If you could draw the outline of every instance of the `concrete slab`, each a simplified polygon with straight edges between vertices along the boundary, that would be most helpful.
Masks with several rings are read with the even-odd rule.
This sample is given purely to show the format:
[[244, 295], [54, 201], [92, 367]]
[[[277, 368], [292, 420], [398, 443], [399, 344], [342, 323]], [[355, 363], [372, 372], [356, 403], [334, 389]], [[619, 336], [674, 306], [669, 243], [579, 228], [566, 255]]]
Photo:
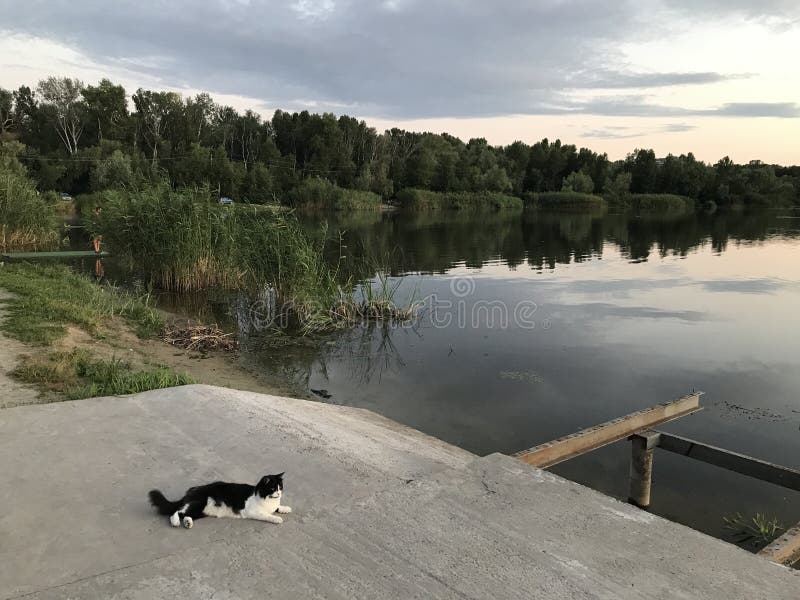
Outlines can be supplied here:
[[[367, 411], [204, 386], [190, 386], [123, 397], [0, 410], [0, 534], [0, 598], [257, 598], [433, 598], [718, 598], [722, 599], [797, 598], [800, 574], [505, 456], [477, 457]], [[262, 473], [286, 470], [286, 500], [295, 510], [281, 526], [249, 521], [203, 519], [192, 530], [174, 529], [147, 507], [145, 494], [153, 486], [174, 497], [190, 485], [217, 478], [254, 482]]]

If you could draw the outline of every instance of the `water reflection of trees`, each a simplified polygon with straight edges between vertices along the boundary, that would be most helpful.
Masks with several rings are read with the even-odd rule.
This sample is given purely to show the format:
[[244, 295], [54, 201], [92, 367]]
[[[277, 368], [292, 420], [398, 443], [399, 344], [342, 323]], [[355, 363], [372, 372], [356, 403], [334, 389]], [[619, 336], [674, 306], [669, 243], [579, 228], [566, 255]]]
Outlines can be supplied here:
[[800, 232], [796, 220], [781, 218], [781, 213], [774, 211], [749, 212], [718, 212], [714, 214], [629, 215], [625, 214], [507, 213], [440, 212], [414, 213], [371, 214], [369, 219], [338, 216], [330, 221], [331, 237], [338, 240], [337, 233], [341, 233], [341, 242], [330, 242], [326, 250], [332, 262], [342, 255], [346, 258], [340, 262], [343, 276], [370, 277], [376, 265], [388, 268], [392, 275], [415, 271], [434, 274], [443, 273], [456, 266], [482, 267], [488, 263], [500, 261], [512, 268], [525, 264], [537, 269], [554, 269], [559, 264], [578, 262], [601, 255], [610, 243], [626, 257], [636, 261], [647, 260], [649, 256], [684, 255], [704, 244], [709, 244], [718, 252], [724, 251], [729, 241], [759, 241], [775, 233], [796, 237]]
[[[650, 256], [683, 255], [706, 243], [719, 253], [725, 251], [729, 242], [762, 241], [773, 235], [800, 236], [800, 222], [775, 212], [632, 216], [623, 214], [515, 213], [434, 213], [381, 215], [373, 212], [359, 218], [339, 218], [330, 222], [331, 241], [326, 248], [331, 261], [339, 261], [342, 277], [372, 277], [376, 265], [387, 266], [392, 276], [410, 272], [443, 273], [458, 265], [482, 267], [497, 260], [513, 268], [524, 264], [537, 269], [555, 269], [560, 265], [602, 256], [604, 249], [614, 248], [632, 261], [646, 261]], [[244, 353], [259, 372], [290, 387], [295, 394], [305, 394], [313, 377], [316, 387], [326, 387], [328, 364], [335, 364], [356, 385], [365, 385], [403, 367], [405, 362], [397, 347], [398, 335], [420, 335], [416, 329], [373, 322], [323, 338], [299, 339], [287, 334], [284, 339], [273, 330], [242, 335]], [[253, 297], [241, 296], [229, 306], [241, 332], [252, 331]], [[319, 217], [306, 223], [310, 231], [319, 231]]]

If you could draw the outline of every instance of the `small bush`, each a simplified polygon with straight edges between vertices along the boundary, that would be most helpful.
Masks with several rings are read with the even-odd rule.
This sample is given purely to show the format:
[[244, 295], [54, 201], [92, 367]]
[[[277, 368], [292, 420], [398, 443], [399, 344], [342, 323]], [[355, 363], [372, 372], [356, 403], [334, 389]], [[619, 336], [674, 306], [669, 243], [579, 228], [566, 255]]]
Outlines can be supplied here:
[[54, 207], [43, 195], [39, 195], [24, 169], [14, 157], [0, 156], [0, 251], [49, 249], [57, 246], [59, 238], [57, 230]]
[[379, 195], [368, 191], [341, 188], [324, 179], [316, 177], [312, 177], [304, 180], [289, 193], [289, 198], [291, 205], [299, 208], [321, 210], [319, 209], [348, 210], [379, 210], [381, 205], [381, 199]]

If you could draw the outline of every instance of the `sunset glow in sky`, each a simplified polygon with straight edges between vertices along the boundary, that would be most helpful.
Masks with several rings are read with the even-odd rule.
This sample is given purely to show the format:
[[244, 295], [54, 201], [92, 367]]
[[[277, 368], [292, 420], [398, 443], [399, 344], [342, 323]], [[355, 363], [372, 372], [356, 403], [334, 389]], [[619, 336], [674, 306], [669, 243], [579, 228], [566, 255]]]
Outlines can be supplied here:
[[592, 0], [495, 1], [473, 0], [250, 0], [99, 2], [93, 0], [1, 1], [3, 18], [0, 24], [0, 87], [15, 88], [54, 74], [77, 77], [91, 84], [105, 76], [133, 91], [137, 88], [173, 89], [188, 95], [207, 90], [220, 102], [258, 111], [268, 118], [274, 109], [324, 111], [357, 115], [381, 130], [392, 126], [451, 133], [463, 138], [484, 137], [495, 144], [553, 138], [607, 152], [613, 160], [638, 147], [653, 147], [659, 156], [689, 152], [710, 162], [727, 154], [740, 163], [755, 159], [786, 164], [800, 162], [800, 2], [792, 0], [651, 0], [609, 3]]

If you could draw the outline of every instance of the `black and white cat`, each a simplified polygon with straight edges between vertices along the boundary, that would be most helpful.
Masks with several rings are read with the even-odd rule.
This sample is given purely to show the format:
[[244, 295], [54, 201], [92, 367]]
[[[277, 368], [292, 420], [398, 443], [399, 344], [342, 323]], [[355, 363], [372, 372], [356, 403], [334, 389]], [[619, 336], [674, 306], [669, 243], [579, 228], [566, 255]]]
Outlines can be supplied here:
[[188, 489], [181, 500], [171, 502], [158, 490], [150, 490], [149, 497], [151, 504], [158, 509], [159, 514], [169, 516], [171, 525], [175, 527], [182, 525], [186, 528], [191, 528], [195, 519], [206, 517], [225, 517], [254, 519], [279, 524], [284, 520], [275, 513], [283, 514], [290, 513], [292, 508], [280, 504], [283, 488], [283, 473], [275, 475], [266, 475], [255, 485], [222, 482], [220, 481]]

